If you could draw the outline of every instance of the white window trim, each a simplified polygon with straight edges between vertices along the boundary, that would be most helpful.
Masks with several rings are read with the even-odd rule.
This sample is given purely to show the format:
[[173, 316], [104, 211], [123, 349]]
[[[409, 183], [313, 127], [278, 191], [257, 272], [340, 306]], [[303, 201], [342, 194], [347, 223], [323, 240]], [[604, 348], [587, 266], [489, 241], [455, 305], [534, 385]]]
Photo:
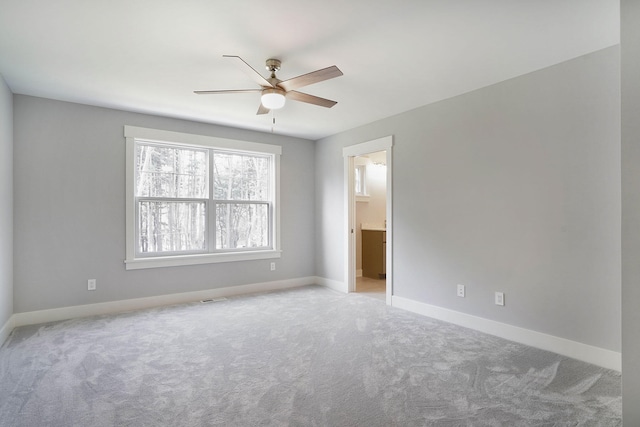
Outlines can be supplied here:
[[[125, 266], [126, 270], [228, 262], [281, 258], [280, 239], [280, 158], [282, 150], [280, 146], [239, 140], [235, 140], [199, 135], [145, 128], [125, 125], [124, 132], [126, 143], [126, 224], [125, 228], [126, 238], [126, 253]], [[265, 153], [274, 155], [275, 186], [274, 192], [273, 239], [273, 249], [264, 250], [198, 254], [136, 258], [135, 243], [135, 226], [136, 222], [134, 186], [135, 176], [135, 139], [155, 142], [168, 143], [175, 145], [202, 146], [208, 148], [217, 148], [241, 151]]]

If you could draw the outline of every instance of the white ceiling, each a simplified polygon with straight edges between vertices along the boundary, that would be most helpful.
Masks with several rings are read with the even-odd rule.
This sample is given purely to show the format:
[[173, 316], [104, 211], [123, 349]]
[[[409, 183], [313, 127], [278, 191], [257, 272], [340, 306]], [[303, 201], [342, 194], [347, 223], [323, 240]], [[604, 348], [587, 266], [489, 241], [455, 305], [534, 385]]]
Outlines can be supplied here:
[[272, 115], [256, 116], [260, 94], [196, 95], [191, 91], [257, 88], [256, 84], [223, 54], [238, 55], [267, 77], [263, 62], [269, 57], [283, 60], [278, 77], [283, 80], [335, 64], [344, 72], [343, 76], [300, 89], [300, 91], [339, 101], [332, 109], [291, 101], [275, 114], [275, 133], [314, 140], [514, 77], [619, 43], [619, 0], [327, 0], [312, 2], [296, 0], [56, 0], [0, 0], [0, 73], [14, 93], [168, 116], [270, 132], [272, 128]]

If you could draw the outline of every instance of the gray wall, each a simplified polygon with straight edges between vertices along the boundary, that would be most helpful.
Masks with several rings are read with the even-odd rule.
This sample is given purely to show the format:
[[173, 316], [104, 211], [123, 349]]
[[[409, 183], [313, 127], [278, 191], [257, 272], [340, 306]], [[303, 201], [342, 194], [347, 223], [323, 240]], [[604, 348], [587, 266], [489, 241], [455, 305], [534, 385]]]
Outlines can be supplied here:
[[[314, 146], [312, 141], [185, 121], [18, 95], [14, 98], [15, 242], [14, 248], [15, 313], [21, 312], [200, 290], [310, 276], [314, 276], [314, 176], [308, 171], [313, 168]], [[125, 255], [125, 152], [124, 125], [130, 125], [280, 145], [284, 148], [281, 160], [281, 214], [282, 258], [277, 261], [277, 271], [269, 271], [269, 260], [126, 271], [123, 262]], [[88, 278], [97, 278], [97, 291], [86, 291]]]
[[0, 330], [13, 314], [13, 95], [0, 74]]
[[[394, 137], [393, 159], [394, 295], [620, 352], [621, 291], [620, 286], [621, 236], [619, 47], [614, 47], [321, 140], [316, 143], [316, 201], [319, 218], [317, 224], [316, 275], [342, 282], [345, 257], [343, 246], [343, 147], [389, 135]], [[493, 303], [493, 292], [505, 291], [506, 306], [500, 308]], [[457, 283], [467, 285], [467, 298], [456, 298]]]
[[621, 5], [621, 49], [622, 101], [622, 276], [622, 338], [623, 418], [625, 426], [640, 426], [640, 369], [640, 294], [640, 80], [640, 26], [640, 2], [633, 0], [622, 0]]

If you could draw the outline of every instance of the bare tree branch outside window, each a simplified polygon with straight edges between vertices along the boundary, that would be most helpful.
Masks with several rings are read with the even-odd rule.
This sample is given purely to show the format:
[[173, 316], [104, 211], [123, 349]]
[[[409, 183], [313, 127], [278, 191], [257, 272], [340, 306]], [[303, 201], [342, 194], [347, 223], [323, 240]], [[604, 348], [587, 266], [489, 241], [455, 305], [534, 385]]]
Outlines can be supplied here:
[[[205, 252], [210, 249], [208, 224], [213, 223], [213, 249], [222, 251], [267, 248], [270, 244], [272, 200], [271, 178], [273, 169], [272, 156], [248, 153], [239, 153], [195, 147], [174, 146], [155, 143], [137, 142], [135, 156], [135, 187], [137, 230], [137, 251], [141, 254], [172, 254]], [[210, 198], [209, 184], [210, 173], [213, 185]]]

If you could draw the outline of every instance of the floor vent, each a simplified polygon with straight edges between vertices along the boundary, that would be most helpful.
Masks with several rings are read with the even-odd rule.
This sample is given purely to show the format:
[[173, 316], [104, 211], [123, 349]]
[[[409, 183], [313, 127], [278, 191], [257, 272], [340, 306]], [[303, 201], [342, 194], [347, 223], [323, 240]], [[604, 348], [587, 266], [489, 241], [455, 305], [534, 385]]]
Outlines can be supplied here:
[[206, 299], [199, 301], [202, 303], [209, 303], [225, 301], [228, 299], [225, 297], [217, 297], [219, 298], [214, 298]]

